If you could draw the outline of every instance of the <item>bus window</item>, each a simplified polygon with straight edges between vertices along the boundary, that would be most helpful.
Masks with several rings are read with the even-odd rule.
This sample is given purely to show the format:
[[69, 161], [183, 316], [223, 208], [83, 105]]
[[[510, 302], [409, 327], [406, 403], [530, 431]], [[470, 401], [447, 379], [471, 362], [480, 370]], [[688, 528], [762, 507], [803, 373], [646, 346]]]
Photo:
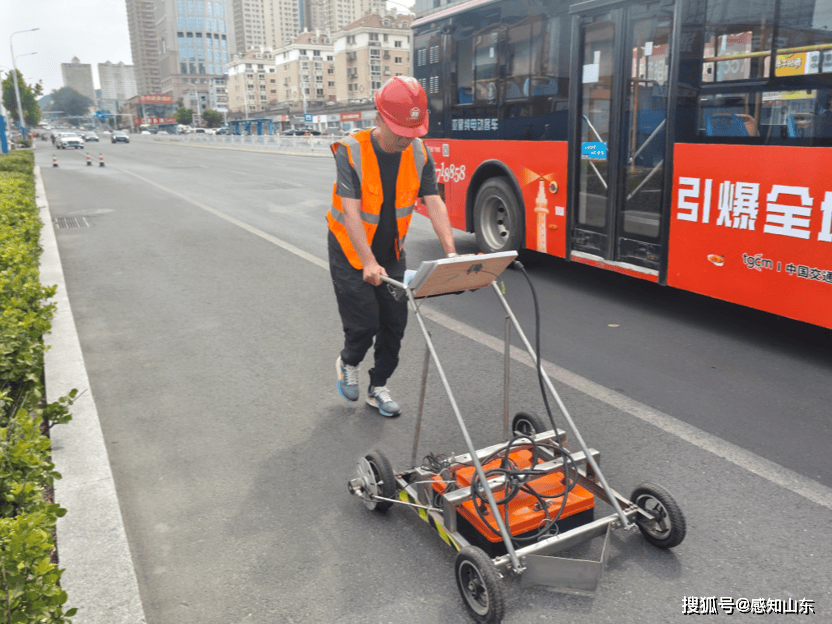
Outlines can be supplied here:
[[508, 28], [504, 56], [505, 94], [505, 101], [525, 99], [529, 97], [530, 92], [531, 48], [531, 17]]
[[455, 104], [473, 104], [473, 47], [472, 28], [459, 27], [454, 33], [455, 61], [455, 66], [453, 70], [452, 81], [456, 86], [454, 93], [456, 97]]
[[755, 94], [751, 93], [739, 94], [710, 94], [700, 97], [700, 132], [709, 137], [755, 137], [760, 136], [758, 120], [760, 117], [758, 108], [755, 104], [756, 100]]
[[775, 72], [776, 77], [824, 74], [832, 74], [832, 0], [810, 0], [800, 4], [800, 10], [781, 9]]
[[704, 43], [703, 82], [727, 82], [747, 80], [758, 80], [769, 75], [771, 41], [774, 21], [774, 0], [750, 0], [740, 3], [733, 0], [709, 0], [707, 10], [707, 19]]
[[474, 36], [474, 95], [475, 103], [482, 105], [494, 105], [498, 102], [499, 70], [498, 66], [499, 56], [499, 46], [501, 33], [501, 27], [497, 26], [488, 26]]

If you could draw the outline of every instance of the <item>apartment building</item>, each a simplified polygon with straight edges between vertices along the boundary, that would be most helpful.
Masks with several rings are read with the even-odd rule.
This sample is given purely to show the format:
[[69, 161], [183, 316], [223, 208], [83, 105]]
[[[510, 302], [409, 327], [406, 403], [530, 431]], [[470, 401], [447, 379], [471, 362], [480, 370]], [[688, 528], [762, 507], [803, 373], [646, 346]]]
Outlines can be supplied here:
[[256, 112], [264, 110], [277, 103], [278, 95], [278, 88], [275, 61], [275, 51], [268, 49], [250, 50], [241, 56], [235, 56], [228, 65], [227, 84], [227, 107], [229, 112], [245, 113], [249, 116], [257, 116]]
[[116, 111], [120, 105], [138, 94], [133, 65], [126, 65], [122, 62], [115, 64], [108, 62], [98, 64], [99, 81], [101, 88], [100, 108], [108, 110]]
[[264, 18], [266, 30], [266, 38], [267, 46], [276, 49], [293, 42], [302, 31], [302, 12], [303, 4], [298, 0], [264, 0]]
[[377, 89], [392, 76], [408, 75], [410, 70], [411, 31], [410, 27], [413, 17], [409, 15], [398, 15], [394, 10], [388, 13], [365, 15], [335, 34], [333, 42], [336, 91], [336, 101], [340, 103], [357, 103], [361, 101], [371, 101]]
[[210, 89], [210, 95], [209, 108], [223, 113], [229, 112], [228, 81], [226, 77], [218, 77], [211, 80]]
[[78, 57], [74, 57], [70, 63], [62, 63], [61, 68], [64, 86], [71, 88], [80, 94], [85, 96], [91, 100], [93, 104], [96, 102], [96, 95], [93, 82], [92, 69], [90, 64], [81, 63]]
[[278, 104], [291, 106], [308, 105], [316, 106], [336, 101], [336, 83], [333, 47], [330, 38], [320, 31], [302, 33], [292, 44], [276, 49], [275, 61], [278, 85]]
[[233, 23], [236, 45], [235, 53], [241, 55], [250, 49], [270, 47], [266, 37], [267, 30], [266, 25], [266, 13], [265, 4], [273, 0], [233, 0], [232, 4], [233, 14]]

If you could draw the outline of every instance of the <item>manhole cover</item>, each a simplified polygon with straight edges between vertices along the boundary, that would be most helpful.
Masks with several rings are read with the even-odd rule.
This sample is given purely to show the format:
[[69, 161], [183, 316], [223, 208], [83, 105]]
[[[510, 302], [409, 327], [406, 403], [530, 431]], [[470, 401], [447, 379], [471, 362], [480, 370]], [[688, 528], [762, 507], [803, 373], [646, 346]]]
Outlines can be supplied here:
[[55, 226], [55, 227], [59, 229], [80, 228], [89, 227], [91, 224], [89, 220], [85, 217], [59, 217], [52, 220]]

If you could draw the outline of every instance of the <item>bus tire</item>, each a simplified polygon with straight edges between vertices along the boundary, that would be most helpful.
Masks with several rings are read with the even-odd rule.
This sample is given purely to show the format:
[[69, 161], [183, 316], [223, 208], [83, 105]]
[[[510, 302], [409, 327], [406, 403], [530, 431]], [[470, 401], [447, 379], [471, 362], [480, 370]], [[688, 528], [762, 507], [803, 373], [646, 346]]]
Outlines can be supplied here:
[[524, 228], [523, 215], [516, 196], [507, 178], [502, 176], [488, 179], [481, 187], [477, 194], [474, 207], [474, 228], [477, 244], [482, 252], [489, 253], [521, 249], [524, 238]]

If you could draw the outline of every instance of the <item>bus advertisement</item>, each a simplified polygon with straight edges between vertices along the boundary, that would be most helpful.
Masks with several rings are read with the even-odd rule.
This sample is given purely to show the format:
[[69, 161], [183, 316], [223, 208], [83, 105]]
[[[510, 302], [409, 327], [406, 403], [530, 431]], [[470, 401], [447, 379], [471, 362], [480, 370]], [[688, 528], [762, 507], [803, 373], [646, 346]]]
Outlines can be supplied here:
[[441, 9], [413, 21], [413, 72], [428, 94], [430, 129], [425, 141], [434, 159], [440, 188], [454, 228], [474, 233], [479, 247], [486, 252], [526, 248], [832, 329], [832, 180], [827, 172], [832, 162], [832, 11], [827, 0], [733, 2], [729, 0], [646, 2], [631, 0], [592, 0], [577, 4], [554, 0], [474, 0]]

